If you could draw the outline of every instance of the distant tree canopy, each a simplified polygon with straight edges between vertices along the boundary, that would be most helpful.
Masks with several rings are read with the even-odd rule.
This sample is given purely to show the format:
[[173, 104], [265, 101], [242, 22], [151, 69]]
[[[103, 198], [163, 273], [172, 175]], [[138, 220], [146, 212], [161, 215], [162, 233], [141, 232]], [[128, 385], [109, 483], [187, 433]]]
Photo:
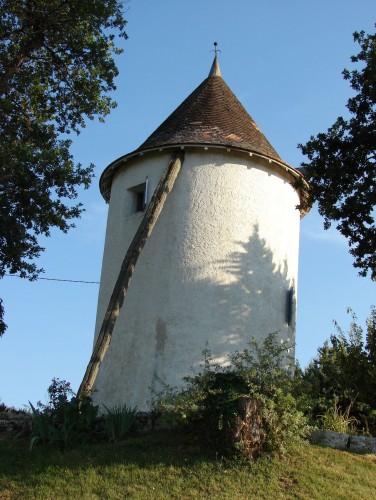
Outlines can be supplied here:
[[370, 271], [372, 279], [376, 280], [376, 228], [374, 219], [376, 200], [376, 46], [376, 34], [367, 35], [363, 32], [354, 32], [354, 39], [360, 46], [359, 54], [350, 58], [353, 63], [361, 63], [360, 69], [349, 70], [345, 69], [342, 74], [357, 94], [348, 100], [347, 107], [350, 113], [350, 118], [346, 120], [340, 116], [327, 132], [312, 137], [305, 145], [300, 144], [299, 148], [309, 161], [302, 164], [305, 168], [307, 178], [312, 186], [312, 201], [317, 201], [319, 213], [323, 216], [325, 229], [329, 228], [333, 221], [337, 223], [337, 229], [347, 238], [351, 253], [354, 258], [354, 266], [359, 269], [359, 275], [366, 276]]
[[[0, 209], [1, 213], [0, 240], [0, 279], [7, 272], [34, 280], [40, 271], [34, 261], [43, 250], [38, 241], [38, 235], [49, 236], [51, 227], [56, 227], [65, 232], [73, 225], [71, 221], [80, 216], [83, 209], [80, 203], [75, 204], [68, 200], [76, 199], [78, 186], [89, 187], [93, 174], [93, 165], [84, 168], [81, 164], [75, 164], [69, 149], [72, 142], [65, 137], [72, 131], [78, 133], [85, 124], [85, 119], [98, 116], [101, 121], [116, 105], [106, 93], [115, 89], [114, 79], [118, 72], [113, 56], [122, 52], [115, 44], [115, 36], [127, 38], [121, 0], [0, 0]], [[5, 330], [2, 302], [0, 298], [0, 336]]]

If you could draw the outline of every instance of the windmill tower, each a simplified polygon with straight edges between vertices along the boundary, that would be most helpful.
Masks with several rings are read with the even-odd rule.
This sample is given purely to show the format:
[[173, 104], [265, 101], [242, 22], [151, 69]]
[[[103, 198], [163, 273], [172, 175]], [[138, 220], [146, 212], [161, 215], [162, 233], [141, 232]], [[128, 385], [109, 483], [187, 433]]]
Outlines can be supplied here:
[[105, 169], [100, 180], [101, 193], [109, 205], [107, 228], [98, 305], [94, 352], [91, 361], [95, 374], [85, 376], [83, 384], [95, 385], [94, 400], [107, 406], [126, 403], [145, 410], [150, 399], [150, 387], [158, 389], [158, 379], [173, 386], [182, 385], [182, 377], [197, 369], [202, 361], [202, 352], [207, 344], [218, 362], [225, 362], [227, 353], [244, 349], [252, 338], [262, 340], [268, 333], [278, 331], [281, 338], [295, 340], [296, 296], [300, 218], [303, 214], [296, 207], [307, 194], [308, 186], [301, 172], [289, 166], [281, 159], [222, 78], [216, 55], [209, 75], [138, 149], [116, 160]]

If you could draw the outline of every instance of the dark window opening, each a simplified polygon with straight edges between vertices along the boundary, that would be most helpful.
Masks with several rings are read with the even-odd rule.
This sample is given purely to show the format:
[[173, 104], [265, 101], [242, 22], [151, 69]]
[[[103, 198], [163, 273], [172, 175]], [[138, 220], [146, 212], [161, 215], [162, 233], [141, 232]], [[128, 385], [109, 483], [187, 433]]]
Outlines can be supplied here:
[[133, 196], [133, 204], [132, 213], [144, 211], [146, 208], [148, 201], [148, 178], [146, 177], [145, 183], [140, 184], [129, 189]]
[[289, 326], [292, 324], [294, 312], [294, 288], [290, 288], [287, 292], [286, 314], [286, 322]]
[[145, 207], [144, 200], [144, 191], [142, 192], [135, 193], [136, 195], [136, 212], [143, 211]]

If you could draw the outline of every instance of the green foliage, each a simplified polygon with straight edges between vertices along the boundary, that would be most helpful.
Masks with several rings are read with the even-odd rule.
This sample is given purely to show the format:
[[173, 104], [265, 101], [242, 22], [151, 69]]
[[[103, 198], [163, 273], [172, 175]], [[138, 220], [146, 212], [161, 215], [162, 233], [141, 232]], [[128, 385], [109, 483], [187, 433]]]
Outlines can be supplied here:
[[31, 409], [32, 409], [33, 423], [32, 435], [30, 445], [30, 451], [40, 440], [43, 444], [47, 444], [51, 442], [54, 430], [54, 427], [51, 423], [49, 416], [45, 413], [39, 411], [29, 402]]
[[98, 412], [98, 407], [93, 406], [91, 398], [88, 396], [78, 399], [71, 390], [69, 382], [59, 380], [54, 378], [48, 389], [49, 397], [49, 403], [45, 405], [39, 402], [36, 409], [30, 402], [32, 413], [32, 430], [30, 448], [31, 449], [38, 443], [65, 449], [73, 446], [88, 440], [95, 429], [96, 419]]
[[334, 405], [338, 408], [347, 408], [347, 418], [353, 418], [354, 427], [359, 431], [376, 433], [376, 341], [376, 309], [372, 306], [370, 315], [366, 323], [366, 331], [365, 335], [362, 327], [358, 325], [355, 314], [348, 310], [352, 315], [352, 321], [347, 337], [336, 323], [337, 335], [332, 335], [328, 341], [318, 350], [318, 354], [302, 375], [303, 385], [307, 398], [311, 403], [310, 411], [315, 418], [323, 414], [331, 414]]
[[312, 428], [309, 424], [307, 418], [301, 409], [298, 401], [292, 392], [286, 391], [284, 388], [280, 387], [274, 390], [273, 397], [262, 397], [261, 400], [263, 404], [263, 416], [265, 432], [265, 451], [271, 452], [276, 451], [280, 454], [284, 454], [293, 446], [299, 443], [310, 435]]
[[309, 162], [303, 164], [307, 178], [312, 187], [312, 201], [317, 201], [319, 212], [324, 218], [325, 230], [335, 221], [338, 230], [347, 238], [351, 253], [354, 258], [354, 266], [359, 269], [359, 275], [366, 276], [370, 271], [372, 279], [376, 279], [376, 229], [373, 210], [376, 204], [375, 148], [376, 124], [376, 34], [365, 35], [363, 31], [354, 35], [354, 41], [360, 45], [360, 52], [351, 58], [352, 63], [359, 63], [358, 69], [343, 71], [344, 80], [349, 80], [351, 88], [357, 93], [347, 101], [347, 108], [350, 114], [349, 120], [339, 117], [326, 133], [319, 133], [316, 137], [312, 136], [305, 145], [299, 144], [302, 153], [308, 157]]
[[341, 433], [345, 433], [350, 434], [354, 433], [355, 426], [357, 423], [356, 417], [349, 417], [352, 408], [352, 404], [343, 412], [336, 402], [334, 402], [333, 407], [328, 409], [324, 414], [319, 416], [323, 430], [333, 431]]
[[261, 395], [272, 396], [278, 387], [282, 387], [288, 392], [292, 386], [292, 377], [294, 366], [294, 359], [291, 353], [293, 346], [289, 341], [281, 341], [278, 337], [278, 331], [267, 335], [262, 344], [253, 339], [249, 344], [249, 349], [247, 348], [242, 351], [237, 351], [229, 355], [229, 359], [236, 372], [239, 373], [246, 382], [251, 395], [257, 396]]
[[239, 423], [238, 399], [245, 396], [257, 401], [260, 408], [260, 426], [259, 433], [263, 440], [263, 450], [285, 452], [289, 444], [299, 441], [308, 434], [309, 430], [306, 420], [293, 394], [292, 358], [290, 354], [292, 347], [290, 343], [279, 341], [277, 332], [268, 335], [261, 346], [255, 341], [249, 342], [249, 348], [229, 355], [229, 366], [223, 367], [212, 361], [210, 351], [205, 349], [203, 371], [195, 376], [185, 378], [186, 387], [182, 390], [167, 387], [155, 405], [156, 410], [172, 421], [184, 424], [193, 433], [199, 437], [200, 442], [220, 453], [235, 454], [248, 446], [246, 442], [237, 442], [234, 438], [234, 429]]
[[107, 413], [105, 417], [105, 430], [110, 441], [111, 442], [115, 443], [122, 439], [126, 436], [129, 431], [131, 426], [135, 419], [137, 412], [137, 407], [133, 408], [128, 407], [125, 405], [121, 406], [115, 406], [110, 409], [105, 406]]
[[[85, 119], [93, 119], [96, 115], [102, 121], [115, 105], [107, 93], [115, 89], [114, 79], [118, 73], [113, 55], [123, 52], [115, 45], [115, 34], [126, 39], [122, 2], [118, 0], [36, 0], [32, 1], [14, 0], [0, 0], [0, 202], [2, 223], [0, 233], [0, 279], [7, 272], [34, 280], [41, 271], [33, 261], [43, 250], [38, 241], [39, 235], [50, 236], [51, 228], [55, 227], [65, 232], [74, 225], [70, 222], [82, 213], [82, 205], [71, 202], [77, 197], [77, 186], [88, 188], [93, 175], [93, 164], [85, 168], [79, 164], [75, 165], [70, 150], [71, 141], [66, 136], [72, 131], [78, 133], [85, 124]], [[3, 319], [3, 307], [0, 301], [0, 336], [6, 329]]]

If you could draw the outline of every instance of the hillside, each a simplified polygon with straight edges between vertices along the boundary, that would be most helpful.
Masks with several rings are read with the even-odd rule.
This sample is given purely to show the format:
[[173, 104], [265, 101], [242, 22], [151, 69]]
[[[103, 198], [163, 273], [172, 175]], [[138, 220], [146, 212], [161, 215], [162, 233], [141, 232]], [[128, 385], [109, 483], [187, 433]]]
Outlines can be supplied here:
[[337, 498], [355, 499], [364, 498], [373, 498], [376, 490], [376, 455], [358, 455], [305, 444], [282, 458], [261, 457], [255, 464], [249, 465], [225, 461], [220, 457], [206, 456], [185, 436], [175, 433], [158, 432], [152, 435], [130, 438], [116, 445], [103, 444], [89, 445], [63, 453], [50, 449], [36, 448], [31, 452], [27, 451], [27, 442], [6, 440], [0, 443], [0, 499], [23, 498], [78, 498], [82, 499], [105, 498], [180, 498], [184, 499], [197, 498], [239, 499], [260, 498], [304, 498], [308, 499]]

